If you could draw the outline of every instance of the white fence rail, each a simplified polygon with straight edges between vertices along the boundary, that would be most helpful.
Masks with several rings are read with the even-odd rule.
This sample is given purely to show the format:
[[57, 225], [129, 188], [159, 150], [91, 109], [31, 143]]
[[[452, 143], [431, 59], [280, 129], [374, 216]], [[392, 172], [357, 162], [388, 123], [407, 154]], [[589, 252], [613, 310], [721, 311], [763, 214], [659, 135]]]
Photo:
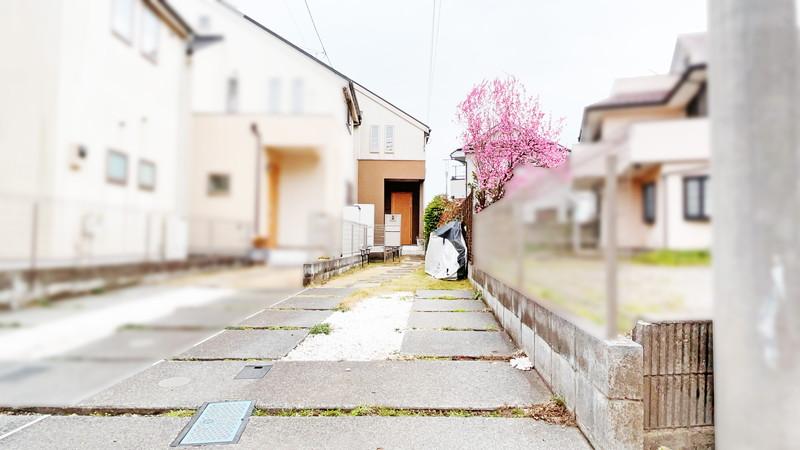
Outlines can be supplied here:
[[357, 255], [368, 246], [368, 227], [369, 226], [346, 220], [342, 220], [342, 244], [341, 248], [342, 256], [348, 256]]

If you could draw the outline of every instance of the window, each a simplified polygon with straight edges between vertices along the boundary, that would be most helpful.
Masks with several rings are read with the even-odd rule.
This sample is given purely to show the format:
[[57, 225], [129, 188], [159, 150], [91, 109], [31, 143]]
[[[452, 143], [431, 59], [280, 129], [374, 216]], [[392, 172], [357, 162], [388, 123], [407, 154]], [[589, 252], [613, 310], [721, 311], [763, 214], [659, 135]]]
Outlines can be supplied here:
[[209, 32], [211, 28], [211, 20], [209, 16], [207, 15], [200, 15], [198, 19], [198, 30], [204, 32]]
[[133, 41], [133, 21], [135, 0], [113, 0], [112, 7], [112, 12], [111, 23], [113, 33], [125, 41], [129, 43]]
[[695, 96], [687, 106], [687, 117], [708, 117], [708, 104], [707, 87], [704, 82]]
[[654, 224], [656, 217], [656, 186], [654, 182], [643, 184], [642, 188], [643, 210], [643, 221], [649, 224]]
[[385, 128], [385, 153], [393, 153], [394, 147], [394, 126], [388, 124]]
[[303, 113], [304, 99], [304, 83], [303, 79], [299, 78], [295, 78], [292, 82], [292, 114], [299, 114]]
[[226, 111], [229, 113], [234, 113], [238, 112], [239, 90], [239, 85], [237, 76], [233, 76], [228, 78], [227, 82], [226, 91]]
[[369, 153], [378, 153], [379, 151], [380, 133], [380, 129], [378, 125], [374, 125], [370, 127], [369, 144]]
[[128, 172], [128, 157], [123, 153], [113, 150], [109, 150], [107, 154], [106, 163], [106, 180], [111, 183], [123, 185], [127, 184]]
[[160, 24], [159, 20], [153, 11], [146, 7], [143, 10], [141, 28], [141, 40], [140, 44], [142, 54], [147, 58], [154, 62], [157, 60], [159, 43]]
[[137, 172], [138, 178], [138, 187], [143, 190], [154, 191], [156, 184], [156, 167], [153, 162], [145, 160], [139, 160]]
[[279, 113], [281, 109], [281, 80], [278, 78], [272, 78], [269, 80], [268, 91], [268, 112], [275, 114]]
[[705, 221], [709, 220], [711, 212], [711, 202], [708, 176], [692, 176], [690, 177], [685, 177], [683, 181], [684, 195], [684, 218], [688, 221]]
[[213, 174], [209, 174], [208, 179], [207, 194], [210, 196], [227, 196], [230, 192], [230, 176], [227, 174], [215, 174], [211, 173]]

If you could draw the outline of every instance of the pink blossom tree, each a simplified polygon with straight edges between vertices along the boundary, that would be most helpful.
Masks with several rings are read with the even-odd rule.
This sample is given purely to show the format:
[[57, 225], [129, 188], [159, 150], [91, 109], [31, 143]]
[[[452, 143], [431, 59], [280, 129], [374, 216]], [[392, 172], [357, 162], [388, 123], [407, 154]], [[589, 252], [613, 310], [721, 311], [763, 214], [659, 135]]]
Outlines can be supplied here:
[[475, 86], [458, 106], [457, 118], [465, 128], [461, 136], [464, 150], [472, 159], [474, 166], [474, 181], [475, 209], [479, 211], [505, 196], [505, 185], [513, 178], [515, 169], [524, 165], [548, 168], [558, 167], [566, 161], [569, 150], [557, 143], [563, 126], [563, 119], [554, 120], [542, 110], [538, 98], [528, 96], [523, 85], [514, 77], [483, 82]]

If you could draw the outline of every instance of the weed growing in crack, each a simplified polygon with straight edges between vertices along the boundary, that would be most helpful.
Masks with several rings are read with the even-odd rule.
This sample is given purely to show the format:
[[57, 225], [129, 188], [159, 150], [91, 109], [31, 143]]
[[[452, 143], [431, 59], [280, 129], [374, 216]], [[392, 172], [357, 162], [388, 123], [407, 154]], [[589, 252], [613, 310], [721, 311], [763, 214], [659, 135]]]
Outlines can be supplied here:
[[331, 333], [332, 329], [329, 323], [321, 323], [317, 324], [310, 328], [309, 333], [310, 334], [312, 335], [323, 334], [327, 335]]

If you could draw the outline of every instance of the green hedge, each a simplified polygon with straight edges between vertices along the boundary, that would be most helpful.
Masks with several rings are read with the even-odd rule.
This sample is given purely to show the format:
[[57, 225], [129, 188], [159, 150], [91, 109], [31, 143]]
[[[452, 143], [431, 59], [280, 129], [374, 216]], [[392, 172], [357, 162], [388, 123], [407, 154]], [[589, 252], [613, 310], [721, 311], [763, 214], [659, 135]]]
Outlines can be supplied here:
[[447, 205], [447, 201], [444, 195], [436, 195], [426, 207], [424, 213], [424, 237], [426, 244], [430, 235], [438, 226], [441, 217]]

